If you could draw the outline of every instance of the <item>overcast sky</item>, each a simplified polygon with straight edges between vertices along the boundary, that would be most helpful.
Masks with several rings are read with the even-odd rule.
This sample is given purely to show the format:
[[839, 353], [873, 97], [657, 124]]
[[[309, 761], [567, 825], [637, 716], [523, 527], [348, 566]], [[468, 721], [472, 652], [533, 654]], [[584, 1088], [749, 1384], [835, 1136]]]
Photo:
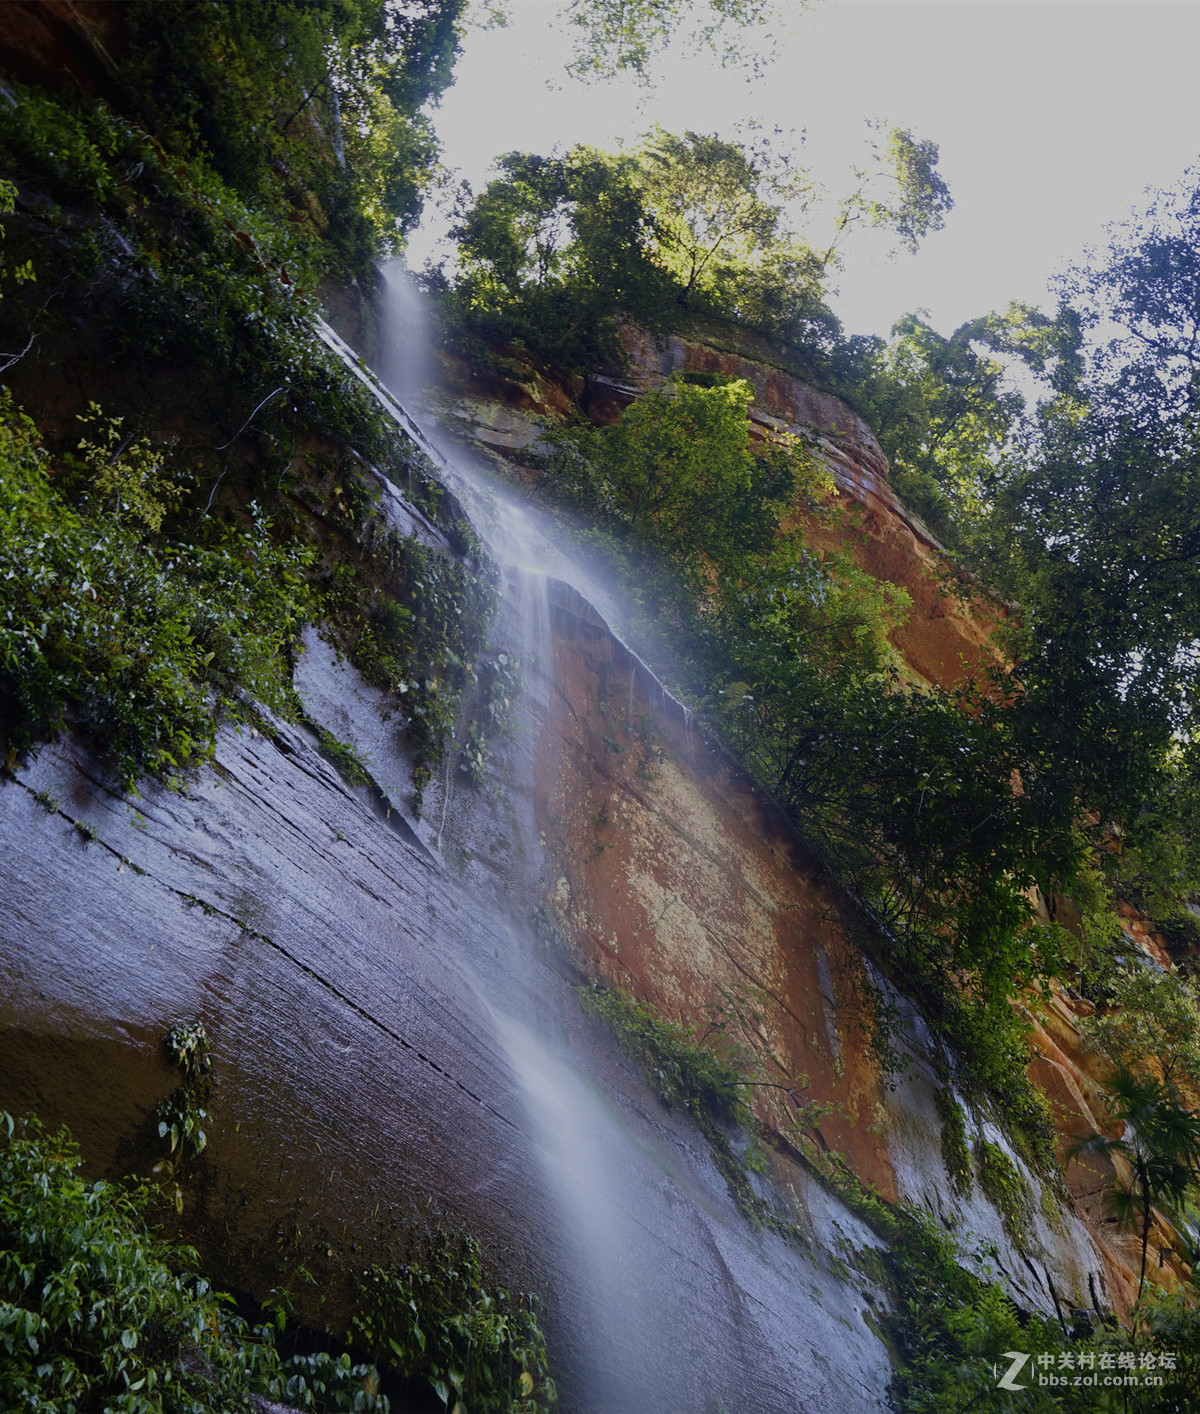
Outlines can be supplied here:
[[[785, 4], [789, 34], [779, 57], [758, 81], [691, 55], [670, 55], [648, 96], [629, 83], [581, 85], [564, 74], [571, 38], [556, 26], [557, 0], [508, 0], [509, 27], [468, 33], [455, 82], [435, 116], [446, 163], [478, 186], [495, 156], [515, 148], [543, 152], [584, 142], [606, 147], [633, 140], [651, 126], [728, 134], [737, 121], [751, 118], [805, 132], [801, 156], [831, 188], [849, 165], [867, 158], [867, 119], [884, 119], [940, 144], [940, 168], [956, 202], [944, 231], [929, 238], [920, 255], [889, 261], [862, 248], [850, 251], [837, 305], [849, 332], [886, 332], [897, 315], [923, 306], [943, 332], [1012, 298], [1046, 303], [1045, 279], [1130, 210], [1146, 186], [1172, 183], [1200, 152], [1200, 87], [1196, 80], [1200, 11], [1197, 0], [825, 0], [809, 9]], [[413, 264], [424, 258], [429, 237], [414, 240]]]

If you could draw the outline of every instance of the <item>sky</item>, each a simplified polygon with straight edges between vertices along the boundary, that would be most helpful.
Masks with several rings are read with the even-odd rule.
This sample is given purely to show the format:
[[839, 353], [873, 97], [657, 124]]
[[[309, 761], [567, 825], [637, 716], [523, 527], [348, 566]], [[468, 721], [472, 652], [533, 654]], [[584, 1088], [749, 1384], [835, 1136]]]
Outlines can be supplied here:
[[[868, 160], [869, 118], [901, 126], [940, 145], [939, 169], [956, 202], [943, 230], [928, 237], [919, 255], [887, 259], [881, 243], [862, 239], [848, 248], [834, 304], [849, 333], [886, 333], [901, 313], [924, 308], [941, 333], [1013, 299], [1053, 307], [1046, 282], [1090, 245], [1102, 244], [1105, 224], [1125, 218], [1147, 188], [1170, 184], [1200, 156], [1200, 88], [1194, 76], [1200, 29], [1200, 0], [820, 0], [810, 7], [782, 0], [785, 34], [779, 55], [758, 79], [690, 51], [666, 55], [647, 92], [628, 81], [582, 83], [565, 74], [572, 38], [558, 22], [558, 0], [507, 0], [508, 26], [467, 32], [453, 85], [434, 115], [446, 165], [479, 188], [496, 156], [514, 149], [545, 153], [581, 142], [607, 148], [633, 143], [651, 126], [732, 136], [736, 124], [749, 119], [795, 131], [799, 157], [831, 192], [845, 185], [847, 168]], [[439, 220], [432, 210], [410, 245], [410, 263], [418, 267], [435, 246]]]

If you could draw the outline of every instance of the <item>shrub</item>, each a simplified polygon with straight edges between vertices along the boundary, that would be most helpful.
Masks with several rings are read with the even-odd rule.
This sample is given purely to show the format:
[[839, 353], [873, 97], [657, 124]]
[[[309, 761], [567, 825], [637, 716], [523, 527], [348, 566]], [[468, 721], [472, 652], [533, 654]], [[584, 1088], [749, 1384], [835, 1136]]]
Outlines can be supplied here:
[[68, 502], [31, 421], [18, 410], [5, 389], [0, 396], [0, 689], [5, 745], [18, 754], [72, 722], [114, 767], [128, 788], [146, 771], [172, 776], [210, 757], [220, 716], [240, 714], [246, 696], [285, 711], [291, 704], [289, 652], [314, 604], [303, 578], [313, 552], [272, 543], [269, 526], [260, 517], [247, 529], [222, 528], [209, 546], [153, 540], [121, 517]]
[[231, 1298], [215, 1292], [195, 1270], [198, 1255], [190, 1248], [170, 1248], [148, 1232], [145, 1216], [153, 1196], [145, 1189], [126, 1191], [104, 1182], [88, 1183], [76, 1174], [81, 1159], [65, 1130], [48, 1136], [34, 1120], [17, 1125], [5, 1114], [0, 1119], [0, 1400], [6, 1408], [57, 1414], [71, 1409], [92, 1408], [135, 1414], [243, 1414], [253, 1393], [281, 1399], [305, 1409], [388, 1412], [374, 1369], [328, 1353], [290, 1361], [280, 1358], [268, 1327], [251, 1327], [231, 1311]]
[[441, 1233], [426, 1260], [388, 1270], [373, 1268], [364, 1275], [353, 1333], [380, 1360], [415, 1382], [432, 1389], [446, 1408], [469, 1409], [475, 1414], [543, 1414], [557, 1403], [557, 1394], [549, 1372], [545, 1342], [537, 1320], [535, 1298], [510, 1296], [503, 1288], [490, 1290], [484, 1286], [480, 1248], [471, 1237], [456, 1244]]

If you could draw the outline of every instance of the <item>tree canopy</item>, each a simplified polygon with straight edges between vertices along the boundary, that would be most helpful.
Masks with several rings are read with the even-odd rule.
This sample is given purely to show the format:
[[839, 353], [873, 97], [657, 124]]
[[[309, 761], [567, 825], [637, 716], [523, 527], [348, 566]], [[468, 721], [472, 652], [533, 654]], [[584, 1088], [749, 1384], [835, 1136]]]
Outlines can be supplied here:
[[780, 19], [779, 7], [770, 0], [567, 0], [562, 12], [567, 22], [581, 32], [569, 70], [578, 78], [610, 76], [617, 73], [631, 74], [647, 83], [653, 63], [675, 38], [686, 38], [690, 46], [706, 48], [719, 55], [725, 63], [748, 65], [752, 70], [761, 69], [774, 53], [774, 36], [768, 27]]
[[[762, 137], [742, 143], [690, 131], [678, 136], [657, 129], [633, 152], [615, 156], [577, 145], [560, 159], [512, 152], [497, 162], [499, 174], [476, 196], [465, 190], [456, 236], [458, 265], [450, 280], [457, 320], [492, 341], [512, 340], [545, 361], [577, 369], [615, 353], [614, 331], [619, 318], [627, 317], [656, 332], [685, 323], [690, 313], [714, 313], [813, 351], [831, 351], [840, 341], [840, 327], [825, 303], [826, 286], [839, 258], [836, 241], [819, 250], [798, 233], [816, 192], [810, 176], [787, 154]], [[872, 179], [861, 174], [857, 192], [843, 203], [841, 226], [855, 213], [897, 230], [906, 246], [937, 225], [950, 200], [936, 170], [937, 147], [896, 129]]]
[[208, 159], [245, 199], [270, 206], [288, 220], [306, 222], [354, 263], [396, 244], [416, 222], [438, 149], [426, 110], [450, 82], [466, 0], [416, 0], [400, 6], [384, 0], [208, 0], [205, 4], [163, 5], [154, 0], [132, 0], [122, 8], [126, 37], [119, 77], [139, 118], [172, 152]]
[[[1195, 741], [1200, 721], [1197, 669], [1200, 659], [1200, 283], [1200, 174], [1192, 170], [1174, 189], [1158, 194], [1141, 215], [1111, 230], [1109, 244], [1060, 280], [1060, 308], [1052, 318], [1022, 305], [967, 323], [946, 339], [915, 315], [900, 322], [887, 349], [879, 350], [859, 396], [892, 459], [896, 484], [979, 578], [1019, 607], [1008, 637], [1014, 660], [1014, 729], [1032, 769], [1028, 786], [1061, 821], [1088, 819], [1099, 839], [1115, 828], [1130, 852], [1129, 880], [1163, 908], [1172, 876], [1179, 888], [1197, 872], [1166, 839], [1193, 819]], [[1016, 359], [1036, 378], [1040, 400], [1032, 410], [1003, 372]]]

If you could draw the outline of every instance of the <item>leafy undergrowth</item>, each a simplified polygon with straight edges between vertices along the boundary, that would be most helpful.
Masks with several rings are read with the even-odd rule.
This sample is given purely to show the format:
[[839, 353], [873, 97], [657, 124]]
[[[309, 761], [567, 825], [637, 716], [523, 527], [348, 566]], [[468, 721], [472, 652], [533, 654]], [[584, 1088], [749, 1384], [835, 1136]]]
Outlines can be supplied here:
[[74, 1409], [101, 1408], [128, 1414], [223, 1414], [246, 1410], [254, 1392], [313, 1410], [360, 1410], [386, 1414], [387, 1400], [378, 1396], [378, 1372], [344, 1354], [285, 1360], [278, 1354], [269, 1326], [250, 1326], [231, 1310], [231, 1302], [196, 1273], [197, 1255], [191, 1248], [171, 1248], [150, 1234], [144, 1217], [153, 1199], [148, 1189], [126, 1191], [106, 1183], [88, 1183], [78, 1176], [79, 1156], [65, 1132], [47, 1136], [35, 1122], [17, 1126], [4, 1115], [5, 1140], [0, 1146], [0, 1394], [5, 1408], [61, 1414]]
[[285, 712], [292, 705], [290, 651], [315, 602], [304, 577], [316, 551], [273, 543], [269, 524], [257, 516], [248, 528], [220, 527], [208, 545], [151, 539], [128, 506], [91, 502], [72, 506], [30, 420], [14, 408], [8, 390], [0, 390], [0, 698], [10, 751], [22, 755], [39, 739], [72, 723], [111, 762], [128, 787], [146, 770], [170, 777], [211, 756], [219, 718], [240, 715], [247, 697]]
[[468, 1407], [476, 1414], [543, 1414], [556, 1400], [534, 1298], [514, 1296], [485, 1284], [478, 1245], [466, 1237], [457, 1249], [443, 1239], [420, 1262], [365, 1274], [350, 1335], [354, 1347], [370, 1347], [373, 1365], [338, 1347], [285, 1356], [272, 1323], [251, 1324], [197, 1272], [198, 1254], [191, 1248], [170, 1246], [151, 1234], [146, 1217], [162, 1197], [152, 1190], [86, 1182], [77, 1173], [81, 1160], [66, 1131], [48, 1135], [35, 1120], [18, 1123], [0, 1114], [0, 1403], [4, 1408], [47, 1414], [99, 1408], [117, 1414], [243, 1414], [255, 1394], [319, 1413], [387, 1414], [398, 1396], [398, 1408]]
[[535, 1298], [514, 1297], [502, 1288], [490, 1290], [484, 1284], [479, 1245], [469, 1237], [456, 1244], [441, 1233], [422, 1262], [388, 1270], [373, 1268], [362, 1281], [360, 1309], [353, 1326], [354, 1336], [382, 1364], [398, 1364], [412, 1381], [429, 1386], [447, 1409], [471, 1410], [476, 1414], [542, 1414], [556, 1405], [558, 1395], [550, 1375], [545, 1341], [538, 1324]]

